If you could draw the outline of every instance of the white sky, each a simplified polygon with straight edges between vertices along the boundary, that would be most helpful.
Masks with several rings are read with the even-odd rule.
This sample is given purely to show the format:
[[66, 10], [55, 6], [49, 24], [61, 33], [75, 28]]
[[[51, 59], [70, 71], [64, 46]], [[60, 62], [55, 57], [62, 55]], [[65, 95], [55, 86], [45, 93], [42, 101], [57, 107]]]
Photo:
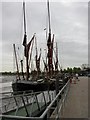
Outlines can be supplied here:
[[[72, 2], [69, 0], [70, 2], [64, 2], [66, 1], [58, 2], [50, 2], [51, 22], [51, 27], [52, 31], [55, 35], [55, 40], [58, 44], [58, 49], [59, 59], [60, 63], [63, 68], [69, 67], [80, 66], [84, 63], [88, 63], [88, 2], [85, 2], [85, 0], [82, 1], [84, 2], [80, 2], [80, 0], [76, 2]], [[21, 48], [20, 49], [19, 55], [22, 59], [23, 57], [23, 49], [22, 45], [23, 37], [23, 19], [22, 2], [6, 2], [6, 1], [2, 3], [2, 11], [0, 11], [1, 14], [2, 12], [2, 18], [0, 15], [0, 22], [2, 19], [2, 30], [0, 26], [0, 33], [2, 32], [2, 38], [0, 42], [0, 47], [2, 46], [2, 52], [0, 52], [0, 56], [2, 53], [2, 57], [0, 59], [2, 58], [2, 68], [3, 71], [13, 71], [14, 67], [13, 52], [13, 48], [12, 44], [14, 43]], [[27, 2], [26, 5], [26, 12], [27, 28], [28, 42], [34, 33], [36, 33], [38, 45], [38, 50], [41, 46], [42, 50], [42, 54], [44, 55], [44, 50], [47, 46], [46, 47], [45, 33], [44, 29], [47, 25], [47, 18], [46, 20], [47, 12], [47, 6], [46, 2], [38, 2], [34, 1], [36, 2]], [[1, 3], [0, 6], [1, 8]], [[2, 44], [1, 43], [2, 40]]]

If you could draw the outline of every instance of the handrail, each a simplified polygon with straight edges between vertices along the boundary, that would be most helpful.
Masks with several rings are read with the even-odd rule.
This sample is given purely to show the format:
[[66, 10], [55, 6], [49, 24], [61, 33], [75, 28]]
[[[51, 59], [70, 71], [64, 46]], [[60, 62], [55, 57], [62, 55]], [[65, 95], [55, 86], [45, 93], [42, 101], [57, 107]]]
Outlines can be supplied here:
[[[33, 93], [35, 92], [29, 93], [20, 94], [18, 95], [19, 94], [15, 95], [17, 97], [21, 97], [22, 95], [27, 96], [34, 95], [35, 93], [38, 94], [39, 94], [43, 91], [38, 91], [40, 92], [37, 92]], [[5, 99], [14, 98], [14, 96], [8, 96], [9, 97], [0, 98], [1, 99]]]
[[68, 84], [70, 82], [69, 80], [66, 84], [60, 91], [54, 99], [49, 105], [40, 117], [40, 118], [44, 118], [48, 111], [57, 99], [65, 88]]
[[45, 111], [44, 111], [40, 117], [28, 117], [18, 116], [4, 115], [0, 115], [0, 117], [7, 118], [11, 118], [19, 120], [21, 119], [22, 120], [22, 119], [29, 120], [39, 120], [44, 118], [48, 113], [48, 112], [51, 108], [55, 102], [61, 94], [65, 88], [69, 85], [70, 81], [69, 79], [68, 81], [64, 86], [59, 92], [49, 105], [49, 107], [48, 105]]
[[40, 120], [40, 118], [38, 117], [28, 117], [18, 116], [6, 115], [0, 115], [0, 118], [4, 117], [5, 118], [15, 118], [17, 120], [21, 119], [26, 120]]

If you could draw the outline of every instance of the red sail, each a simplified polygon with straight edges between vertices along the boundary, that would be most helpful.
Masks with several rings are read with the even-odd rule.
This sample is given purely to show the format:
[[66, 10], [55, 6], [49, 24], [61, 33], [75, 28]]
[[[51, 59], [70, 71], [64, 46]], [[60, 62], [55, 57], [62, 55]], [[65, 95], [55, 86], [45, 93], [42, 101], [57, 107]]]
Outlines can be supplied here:
[[23, 42], [24, 50], [24, 56], [27, 57], [27, 55], [28, 55], [31, 44], [34, 39], [35, 34], [27, 45], [26, 43], [27, 37], [25, 33]]
[[54, 37], [54, 33], [53, 35], [52, 42], [51, 39], [51, 34], [49, 32], [48, 42], [47, 40], [48, 52], [48, 61], [49, 71], [50, 75], [53, 71], [53, 65], [52, 61], [53, 57], [53, 49]]
[[49, 33], [48, 41], [47, 42], [47, 46], [50, 47], [51, 43], [51, 33]]
[[58, 59], [55, 64], [55, 71], [58, 71]]
[[35, 35], [34, 34], [31, 40], [27, 45], [27, 51], [28, 53], [32, 42], [34, 39]]
[[24, 33], [23, 45], [24, 46], [26, 46], [27, 35], [25, 34]]
[[52, 44], [51, 42], [52, 49], [53, 51], [53, 47], [54, 39], [54, 35], [53, 33]]
[[27, 36], [28, 35], [24, 34], [23, 44], [24, 48], [24, 55], [26, 58], [26, 48]]

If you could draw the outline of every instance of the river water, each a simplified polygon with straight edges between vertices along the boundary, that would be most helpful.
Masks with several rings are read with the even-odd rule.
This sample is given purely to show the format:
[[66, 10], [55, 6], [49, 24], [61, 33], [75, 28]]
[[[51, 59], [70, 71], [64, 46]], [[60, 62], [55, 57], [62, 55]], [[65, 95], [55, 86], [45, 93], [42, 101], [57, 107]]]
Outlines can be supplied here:
[[0, 76], [0, 93], [5, 92], [11, 92], [12, 90], [12, 83], [16, 78], [16, 76], [2, 75], [4, 76]]
[[[2, 114], [5, 110], [5, 106], [7, 105], [8, 107], [8, 104], [10, 108], [6, 107], [9, 109], [10, 109], [14, 106], [15, 108], [15, 103], [14, 105], [15, 101], [12, 99], [8, 99], [7, 96], [9, 96], [9, 94], [4, 94], [4, 92], [12, 92], [12, 83], [16, 78], [16, 76], [12, 76], [4, 75], [5, 76], [0, 76], [0, 114]], [[44, 98], [43, 99], [43, 94], [42, 93], [37, 95], [38, 102], [43, 102]], [[44, 91], [44, 93], [46, 101], [47, 103], [49, 100], [49, 96], [47, 91]], [[51, 97], [51, 100], [53, 100], [55, 96], [55, 91], [50, 91], [50, 93], [49, 93]], [[32, 99], [30, 96], [30, 101], [34, 99], [35, 99], [32, 95]], [[20, 98], [19, 97], [20, 100], [20, 104], [22, 102]], [[7, 97], [5, 98], [7, 99], [2, 99], [4, 98]], [[13, 106], [12, 104], [13, 102]]]

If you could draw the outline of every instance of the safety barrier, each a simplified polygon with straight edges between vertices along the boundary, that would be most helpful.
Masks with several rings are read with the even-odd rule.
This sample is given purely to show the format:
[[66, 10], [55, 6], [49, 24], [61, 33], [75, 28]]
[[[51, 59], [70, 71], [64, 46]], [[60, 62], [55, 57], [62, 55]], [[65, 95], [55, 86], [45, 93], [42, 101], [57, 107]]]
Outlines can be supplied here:
[[[70, 80], [68, 80], [68, 81], [59, 92], [56, 96], [54, 96], [52, 94], [52, 92], [50, 95], [50, 92], [49, 90], [47, 94], [49, 95], [48, 97], [49, 99], [48, 103], [49, 101], [50, 103], [50, 104], [46, 106], [46, 108], [39, 117], [35, 117], [31, 116], [27, 117], [17, 116], [5, 115], [1, 115], [0, 117], [4, 118], [2, 119], [5, 120], [13, 120], [11, 119], [16, 120], [41, 120], [39, 119], [43, 120], [43, 119], [47, 120], [49, 118], [53, 118], [57, 119], [61, 117], [61, 112], [63, 111], [64, 107], [65, 101], [67, 97], [70, 86]], [[43, 97], [44, 103], [47, 104], [47, 100], [46, 101], [45, 93], [43, 93], [44, 96]], [[50, 97], [51, 96], [52, 96], [54, 97], [50, 98]], [[39, 109], [39, 106], [37, 103], [38, 107]], [[29, 114], [30, 116], [30, 113]]]

